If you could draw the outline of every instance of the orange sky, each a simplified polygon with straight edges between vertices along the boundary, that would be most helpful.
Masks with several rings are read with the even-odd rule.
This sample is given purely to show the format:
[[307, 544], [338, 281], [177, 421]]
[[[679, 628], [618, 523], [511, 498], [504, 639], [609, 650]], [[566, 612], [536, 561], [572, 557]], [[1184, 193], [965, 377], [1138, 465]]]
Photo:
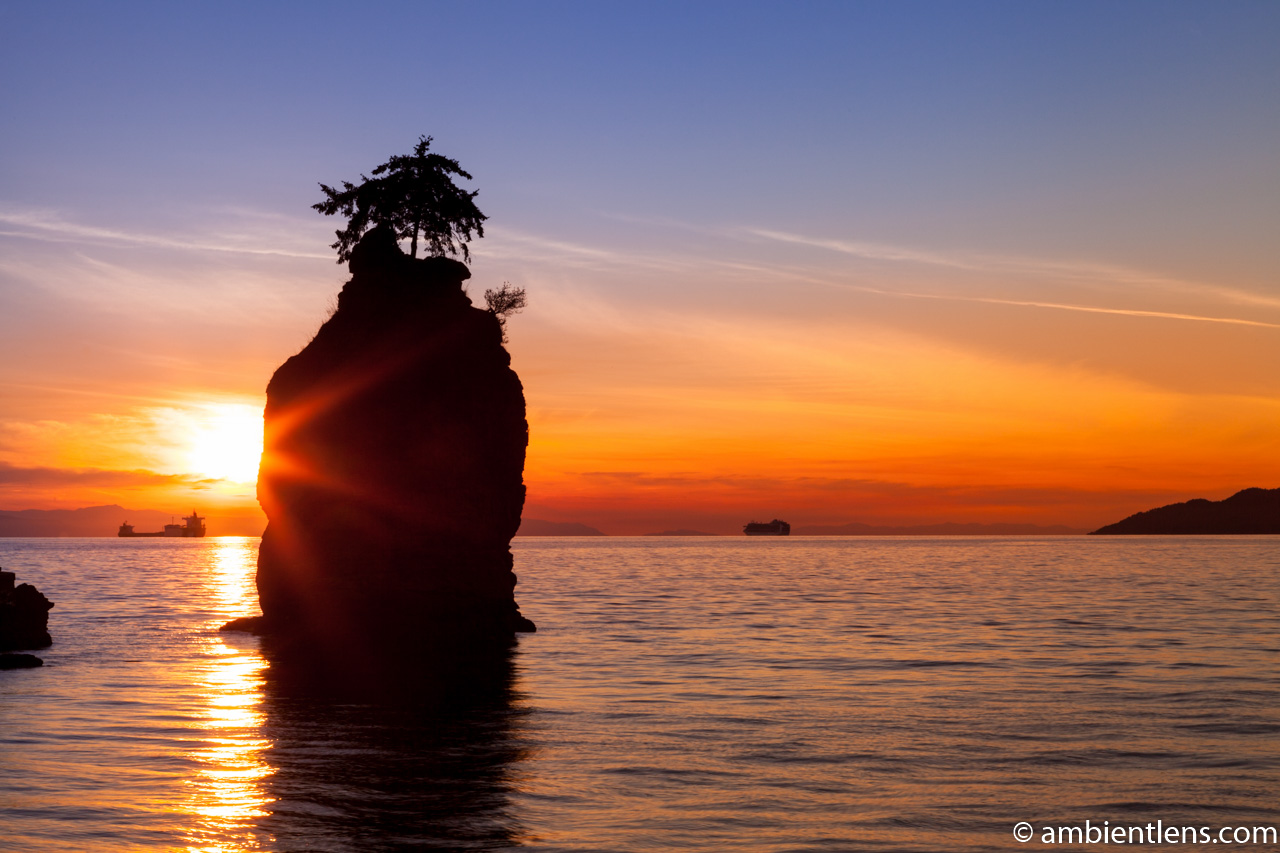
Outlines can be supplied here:
[[[594, 519], [610, 533], [689, 527], [728, 532], [747, 518], [782, 517], [803, 523], [915, 523], [949, 521], [1019, 521], [1092, 527], [1149, 506], [1195, 496], [1223, 497], [1246, 485], [1280, 483], [1279, 387], [1266, 365], [1280, 363], [1280, 328], [1092, 310], [1129, 311], [1122, 300], [1090, 302], [1079, 292], [1057, 296], [1074, 309], [975, 302], [946, 278], [933, 283], [934, 293], [949, 284], [954, 298], [925, 300], [793, 285], [792, 294], [813, 299], [807, 316], [771, 316], [739, 305], [688, 313], [599, 306], [576, 328], [567, 321], [546, 332], [529, 317], [523, 342], [537, 357], [524, 373], [531, 400], [530, 516], [567, 520]], [[1187, 316], [1231, 317], [1231, 305], [1206, 294], [1174, 296], [1142, 303], [1164, 313], [1203, 312]], [[1233, 316], [1280, 318], [1270, 305]], [[766, 299], [766, 286], [746, 298]]]
[[304, 38], [293, 11], [266, 6], [246, 20], [219, 7], [83, 8], [73, 17], [33, 3], [10, 12], [0, 102], [7, 130], [0, 142], [0, 510], [111, 504], [181, 514], [198, 507], [214, 532], [253, 533], [262, 527], [250, 474], [264, 390], [274, 368], [310, 340], [346, 277], [329, 247], [337, 223], [312, 212], [320, 183], [353, 180], [426, 134], [474, 176], [487, 236], [472, 244], [473, 294], [508, 281], [527, 290], [530, 308], [510, 321], [511, 349], [529, 404], [528, 517], [585, 523], [619, 535], [685, 527], [732, 534], [748, 520], [781, 517], [795, 524], [1029, 522], [1091, 528], [1159, 504], [1280, 484], [1280, 277], [1276, 9], [1266, 4], [1181, 4], [1153, 17], [1142, 5], [1033, 4], [1009, 16], [952, 5], [818, 4], [737, 9], [729, 28], [716, 4], [687, 4], [659, 15], [621, 4], [593, 9], [440, 7], [437, 31], [469, 34], [422, 45], [420, 27], [361, 29], [339, 13], [308, 12]]
[[[1280, 363], [1280, 307], [1232, 288], [1057, 262], [978, 259], [867, 258], [811, 246], [794, 266], [740, 263], [744, 255], [769, 249], [768, 240], [724, 238], [721, 255], [627, 254], [562, 245], [495, 232], [475, 247], [473, 291], [506, 279], [528, 288], [531, 307], [511, 321], [513, 359], [526, 387], [532, 436], [527, 469], [528, 517], [583, 522], [620, 535], [683, 527], [734, 533], [747, 519], [783, 517], [795, 524], [979, 522], [1025, 522], [1093, 527], [1155, 504], [1280, 483], [1280, 381], [1268, 366]], [[61, 312], [25, 340], [32, 369], [3, 371], [8, 404], [0, 432], [2, 508], [68, 508], [109, 503], [164, 510], [198, 506], [228, 532], [248, 532], [260, 524], [249, 480], [264, 386], [274, 366], [306, 342], [345, 274], [321, 258], [294, 258], [271, 278], [252, 254], [205, 270], [208, 252], [170, 249], [133, 253], [134, 262], [191, 264], [198, 284], [145, 316], [129, 307], [162, 290], [143, 266], [136, 282], [121, 271], [119, 293], [65, 294]], [[246, 279], [272, 289], [253, 310], [211, 311], [209, 305], [244, 296]], [[45, 260], [67, 278], [90, 273], [96, 265], [51, 254]], [[1007, 297], [1033, 280], [1039, 305]], [[592, 288], [601, 276], [615, 282], [611, 293]]]

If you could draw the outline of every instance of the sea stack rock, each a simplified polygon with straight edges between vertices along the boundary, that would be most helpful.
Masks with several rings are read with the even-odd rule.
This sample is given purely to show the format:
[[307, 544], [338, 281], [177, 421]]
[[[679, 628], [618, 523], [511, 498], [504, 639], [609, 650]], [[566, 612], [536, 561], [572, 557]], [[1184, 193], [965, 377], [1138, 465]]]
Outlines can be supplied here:
[[354, 248], [348, 265], [352, 276], [341, 291], [337, 310], [308, 345], [276, 370], [267, 389], [264, 453], [257, 494], [269, 521], [262, 540], [257, 573], [263, 632], [314, 645], [317, 655], [339, 650], [380, 655], [414, 649], [434, 653], [509, 646], [515, 633], [535, 629], [516, 607], [510, 542], [519, 526], [525, 493], [522, 476], [528, 433], [522, 385], [503, 346], [498, 318], [473, 306], [461, 286], [471, 273], [464, 264], [444, 257], [411, 258], [401, 251], [391, 230], [375, 227]]
[[14, 573], [0, 570], [0, 651], [45, 648], [53, 643], [47, 629], [48, 612], [54, 605], [32, 585], [26, 583], [15, 586], [16, 577]]

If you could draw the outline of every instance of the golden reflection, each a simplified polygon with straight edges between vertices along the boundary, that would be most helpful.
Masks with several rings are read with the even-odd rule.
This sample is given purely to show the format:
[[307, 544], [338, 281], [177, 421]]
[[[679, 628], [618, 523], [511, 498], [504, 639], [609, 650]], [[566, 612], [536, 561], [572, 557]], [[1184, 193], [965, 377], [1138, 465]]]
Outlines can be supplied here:
[[[206, 853], [234, 853], [263, 849], [265, 838], [256, 828], [271, 800], [262, 783], [271, 771], [261, 755], [271, 745], [261, 734], [264, 717], [262, 706], [263, 671], [266, 665], [255, 642], [241, 635], [212, 634], [207, 638], [206, 657], [197, 672], [202, 734], [190, 756], [198, 768], [190, 784], [189, 811], [195, 818], [189, 830], [187, 851]], [[206, 581], [216, 616], [206, 626], [211, 632], [228, 620], [257, 613], [256, 592], [252, 583], [258, 539], [225, 537], [211, 542], [212, 558]]]

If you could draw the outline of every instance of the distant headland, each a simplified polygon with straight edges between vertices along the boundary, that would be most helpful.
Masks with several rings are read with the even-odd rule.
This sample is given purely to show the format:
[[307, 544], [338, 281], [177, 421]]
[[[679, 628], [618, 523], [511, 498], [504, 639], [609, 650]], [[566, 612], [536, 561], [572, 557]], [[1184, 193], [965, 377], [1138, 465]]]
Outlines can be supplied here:
[[1117, 522], [1095, 530], [1091, 535], [1133, 535], [1280, 534], [1280, 489], [1247, 488], [1221, 501], [1194, 499], [1137, 513]]

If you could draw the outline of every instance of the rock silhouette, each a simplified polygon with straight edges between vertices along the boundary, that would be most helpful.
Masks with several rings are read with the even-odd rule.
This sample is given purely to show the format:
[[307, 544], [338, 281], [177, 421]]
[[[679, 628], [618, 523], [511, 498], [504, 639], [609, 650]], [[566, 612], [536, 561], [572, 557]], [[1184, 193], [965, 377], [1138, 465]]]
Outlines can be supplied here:
[[461, 285], [471, 274], [464, 264], [444, 257], [410, 258], [399, 249], [393, 232], [381, 226], [366, 233], [352, 251], [348, 267], [353, 275], [341, 291], [337, 310], [305, 348], [278, 368], [267, 388], [264, 457], [257, 490], [268, 521], [259, 556], [257, 583], [263, 617], [256, 625], [232, 625], [315, 645], [317, 651], [467, 650], [508, 645], [516, 632], [535, 630], [516, 605], [510, 541], [519, 527], [525, 492], [522, 477], [527, 438], [523, 388], [501, 343], [502, 331], [494, 314], [473, 307]]
[[[15, 587], [16, 575], [11, 572], [0, 571], [0, 651], [45, 648], [53, 643], [47, 629], [48, 612], [54, 605], [32, 585], [24, 583]], [[14, 656], [28, 658], [32, 656]]]
[[1120, 521], [1095, 530], [1092, 534], [1152, 534], [1157, 535], [1180, 534], [1280, 534], [1280, 489], [1249, 488], [1221, 501], [1199, 499], [1173, 504], [1134, 514]]

